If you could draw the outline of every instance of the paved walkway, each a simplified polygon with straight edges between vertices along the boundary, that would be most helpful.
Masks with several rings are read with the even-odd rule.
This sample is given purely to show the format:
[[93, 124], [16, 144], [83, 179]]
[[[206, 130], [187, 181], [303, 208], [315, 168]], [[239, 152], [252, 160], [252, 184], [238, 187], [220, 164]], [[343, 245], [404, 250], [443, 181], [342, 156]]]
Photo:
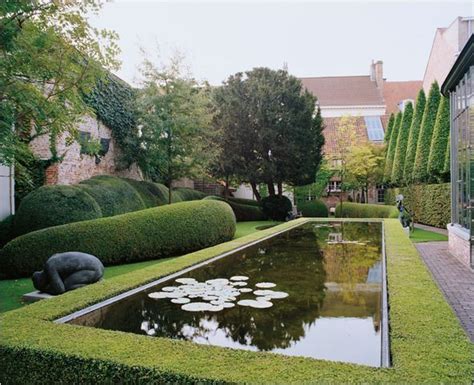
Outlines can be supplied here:
[[434, 232], [448, 236], [448, 232], [447, 229], [443, 229], [435, 227], [417, 223], [415, 223], [414, 226], [415, 228], [419, 228], [425, 230]]
[[451, 306], [456, 314], [462, 326], [470, 338], [474, 343], [474, 272], [465, 266], [447, 251], [448, 243], [446, 242], [427, 242], [414, 244], [428, 267], [448, 302]]

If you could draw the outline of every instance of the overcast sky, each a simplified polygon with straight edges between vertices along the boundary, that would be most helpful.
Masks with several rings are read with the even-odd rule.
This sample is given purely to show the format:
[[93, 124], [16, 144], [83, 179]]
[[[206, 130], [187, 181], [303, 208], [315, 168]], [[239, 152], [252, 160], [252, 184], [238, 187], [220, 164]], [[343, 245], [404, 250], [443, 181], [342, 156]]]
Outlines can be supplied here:
[[139, 79], [138, 67], [143, 58], [140, 47], [151, 53], [155, 52], [158, 43], [162, 60], [166, 62], [176, 50], [182, 51], [195, 78], [208, 80], [212, 84], [219, 84], [230, 74], [260, 66], [281, 68], [286, 61], [290, 73], [297, 76], [367, 75], [371, 59], [384, 60], [384, 76], [389, 80], [422, 80], [436, 28], [446, 27], [458, 16], [473, 16], [473, 1], [430, 2], [426, 1], [373, 2], [320, 2], [314, 1], [298, 2], [244, 1], [238, 2], [225, 0], [210, 2], [196, 1], [152, 1], [116, 0], [105, 5], [100, 14], [90, 19], [92, 25], [117, 31], [120, 37], [122, 67], [116, 74], [134, 85]]

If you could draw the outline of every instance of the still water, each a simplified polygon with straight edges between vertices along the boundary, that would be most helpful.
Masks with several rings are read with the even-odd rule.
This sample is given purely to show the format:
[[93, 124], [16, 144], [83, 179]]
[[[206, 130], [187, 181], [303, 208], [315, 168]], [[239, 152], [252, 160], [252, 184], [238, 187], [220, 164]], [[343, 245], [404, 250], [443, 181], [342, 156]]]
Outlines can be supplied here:
[[[172, 280], [148, 290], [129, 297], [73, 320], [69, 323], [160, 337], [188, 340], [196, 343], [257, 351], [261, 351], [377, 366], [381, 366], [381, 351], [382, 239], [381, 223], [342, 222], [312, 223], [304, 225], [185, 274], [179, 278], [193, 278], [200, 287], [208, 287], [205, 281], [242, 276], [242, 281], [228, 281], [227, 301], [232, 303], [233, 307], [221, 309], [218, 297], [216, 311], [186, 311], [182, 309], [183, 304], [175, 303], [169, 298], [149, 298], [149, 293], [164, 292], [160, 289], [175, 290], [183, 285]], [[270, 307], [260, 308], [239, 305], [239, 300], [254, 299], [261, 289], [254, 285], [262, 282], [276, 284], [270, 289], [262, 289], [287, 293], [285, 298], [263, 298]], [[184, 301], [203, 302], [203, 298], [196, 295]], [[234, 282], [244, 282], [232, 288]]]

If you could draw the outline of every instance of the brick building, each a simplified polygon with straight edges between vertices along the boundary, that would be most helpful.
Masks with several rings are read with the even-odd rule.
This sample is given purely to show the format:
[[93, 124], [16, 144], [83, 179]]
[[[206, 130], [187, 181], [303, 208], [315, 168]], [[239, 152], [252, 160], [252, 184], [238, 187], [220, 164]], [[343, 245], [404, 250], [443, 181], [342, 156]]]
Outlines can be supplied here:
[[[414, 101], [419, 90], [422, 86], [422, 81], [387, 81], [383, 76], [383, 61], [371, 62], [368, 75], [352, 76], [318, 77], [310, 77], [300, 78], [305, 88], [318, 98], [318, 102], [325, 125], [324, 135], [326, 141], [324, 149], [324, 154], [330, 165], [337, 167], [338, 157], [335, 147], [335, 139], [338, 125], [344, 116], [354, 116], [355, 130], [355, 140], [361, 143], [368, 141], [379, 144], [383, 143], [385, 128], [390, 114], [398, 111], [402, 111], [407, 101]], [[338, 202], [342, 193], [343, 199], [347, 199], [350, 194], [353, 199], [358, 199], [356, 192], [341, 192], [341, 180], [336, 176], [331, 179], [327, 189], [327, 196], [322, 198], [329, 207], [334, 207]], [[383, 203], [383, 186], [374, 186], [369, 190], [367, 199], [369, 203]]]

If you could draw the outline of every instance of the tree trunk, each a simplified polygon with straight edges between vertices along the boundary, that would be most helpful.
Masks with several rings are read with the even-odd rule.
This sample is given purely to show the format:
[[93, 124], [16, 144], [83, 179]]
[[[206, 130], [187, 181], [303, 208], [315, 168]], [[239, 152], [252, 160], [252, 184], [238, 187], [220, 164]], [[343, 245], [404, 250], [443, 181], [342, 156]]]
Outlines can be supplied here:
[[257, 186], [255, 182], [250, 182], [250, 184], [252, 188], [253, 193], [255, 196], [258, 202], [259, 201], [261, 200], [261, 196], [257, 188]]
[[274, 182], [268, 182], [267, 184], [269, 196], [274, 196], [275, 194], [275, 187], [273, 183]]
[[283, 193], [283, 191], [282, 182], [278, 182], [277, 185], [278, 191], [278, 195], [281, 197]]

